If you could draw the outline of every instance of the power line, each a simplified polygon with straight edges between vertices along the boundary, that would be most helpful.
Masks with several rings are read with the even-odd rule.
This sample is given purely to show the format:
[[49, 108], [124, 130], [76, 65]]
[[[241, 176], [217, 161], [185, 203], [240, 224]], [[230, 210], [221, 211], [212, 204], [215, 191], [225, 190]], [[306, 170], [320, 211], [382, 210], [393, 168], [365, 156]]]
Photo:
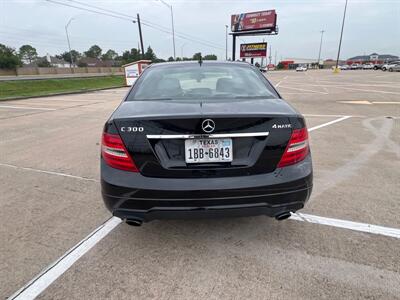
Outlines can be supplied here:
[[[105, 11], [113, 14], [122, 16], [134, 19], [136, 19], [136, 18], [130, 15], [107, 9], [97, 6], [85, 3], [80, 1], [74, 0], [67, 0], [81, 5], [89, 7], [94, 8], [101, 11]], [[161, 31], [166, 32], [172, 34], [172, 32], [167, 27], [157, 24], [145, 19], [141, 18], [142, 24], [154, 28], [155, 25], [156, 29], [163, 30]], [[179, 33], [181, 37], [182, 36], [194, 39], [198, 41], [199, 40], [206, 43], [210, 45], [215, 45], [215, 43], [202, 39], [199, 38], [185, 33], [180, 32], [176, 32]], [[154, 25], [152, 26], [149, 25]]]
[[90, 12], [95, 13], [112, 17], [124, 20], [132, 21], [134, 19], [130, 19], [128, 18], [115, 15], [101, 12], [85, 8], [72, 5], [66, 3], [60, 2], [53, 0], [44, 0], [46, 1], [57, 4], [74, 8]]
[[[47, 1], [56, 4], [74, 8], [111, 17], [112, 17], [127, 21], [132, 21], [137, 19], [132, 16], [111, 10], [101, 8], [97, 6], [91, 5], [77, 1], [73, 0], [69, 0], [69, 1], [96, 9], [96, 10], [85, 8], [86, 7], [77, 6], [53, 0], [45, 0]], [[224, 49], [223, 47], [217, 46], [207, 41], [182, 33], [176, 33], [176, 36], [182, 39], [190, 41], [207, 46], [213, 48], [220, 49]], [[172, 34], [172, 32], [162, 26], [144, 19], [141, 23], [146, 26], [160, 31], [165, 33]]]

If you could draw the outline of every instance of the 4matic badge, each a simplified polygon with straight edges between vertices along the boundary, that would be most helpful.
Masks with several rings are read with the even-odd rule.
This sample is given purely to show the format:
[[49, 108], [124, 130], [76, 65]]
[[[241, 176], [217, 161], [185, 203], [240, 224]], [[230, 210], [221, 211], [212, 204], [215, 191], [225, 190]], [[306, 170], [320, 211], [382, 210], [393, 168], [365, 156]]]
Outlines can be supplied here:
[[275, 124], [273, 125], [272, 126], [273, 129], [278, 129], [291, 128], [291, 124]]

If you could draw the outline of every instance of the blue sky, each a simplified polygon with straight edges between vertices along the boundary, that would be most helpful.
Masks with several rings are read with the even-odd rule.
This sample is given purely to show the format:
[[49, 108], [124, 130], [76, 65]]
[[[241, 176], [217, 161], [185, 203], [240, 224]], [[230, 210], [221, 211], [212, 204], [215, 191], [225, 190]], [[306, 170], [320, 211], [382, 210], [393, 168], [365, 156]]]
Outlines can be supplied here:
[[[177, 56], [191, 56], [194, 52], [215, 53], [220, 59], [225, 59], [225, 25], [230, 23], [230, 14], [271, 9], [276, 9], [278, 16], [278, 24], [280, 31], [278, 35], [264, 37], [272, 47], [272, 55], [276, 50], [278, 59], [290, 57], [303, 58], [317, 58], [320, 38], [320, 30], [325, 30], [322, 52], [322, 58], [336, 58], [341, 23], [345, 0], [318, 0], [244, 1], [208, 0], [202, 1], [164, 0], [173, 6], [176, 31], [181, 34], [187, 34], [196, 39], [207, 41], [207, 45], [179, 38], [175, 38]], [[75, 17], [69, 28], [72, 48], [82, 52], [94, 44], [98, 44], [103, 50], [113, 49], [120, 53], [124, 50], [137, 46], [139, 41], [137, 26], [127, 20], [122, 20], [95, 14], [41, 0], [1, 0], [0, 5], [0, 42], [18, 49], [22, 44], [30, 44], [37, 48], [39, 54], [43, 55], [47, 53], [56, 54], [67, 50], [67, 45], [64, 26], [70, 18]], [[362, 54], [378, 53], [400, 55], [400, 0], [349, 0], [341, 54], [341, 59]], [[169, 9], [159, 1], [151, 0], [123, 0], [111, 1], [79, 0], [88, 4], [134, 16], [139, 12], [142, 19], [170, 30], [171, 22]], [[172, 35], [147, 26], [142, 26], [145, 46], [151, 45], [158, 57], [167, 58], [172, 55]], [[263, 37], [242, 38], [245, 42], [260, 41]], [[76, 2], [68, 0], [54, 0], [67, 4], [79, 6]], [[229, 57], [231, 49], [231, 39], [229, 38]]]

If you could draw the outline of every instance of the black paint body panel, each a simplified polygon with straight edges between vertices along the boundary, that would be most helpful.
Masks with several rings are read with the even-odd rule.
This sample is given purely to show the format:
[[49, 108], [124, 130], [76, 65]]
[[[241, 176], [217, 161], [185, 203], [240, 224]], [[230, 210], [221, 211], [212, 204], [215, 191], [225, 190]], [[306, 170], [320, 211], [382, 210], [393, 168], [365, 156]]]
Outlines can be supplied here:
[[[301, 209], [310, 196], [312, 188], [312, 165], [310, 152], [304, 161], [282, 168], [276, 168], [287, 146], [293, 129], [303, 128], [305, 124], [304, 118], [277, 94], [277, 99], [262, 99], [205, 101], [201, 99], [186, 101], [179, 100], [155, 101], [123, 101], [105, 124], [104, 131], [113, 134], [119, 134], [140, 172], [136, 173], [115, 169], [109, 166], [101, 158], [101, 182], [103, 198], [108, 209], [116, 216], [126, 219], [136, 219], [144, 221], [166, 218], [183, 218], [258, 215], [276, 216], [282, 213]], [[176, 135], [193, 134], [204, 135], [201, 125], [203, 121], [209, 118], [215, 122], [214, 134], [268, 132], [267, 136], [233, 138], [233, 161], [228, 163], [186, 164], [184, 154], [184, 139], [149, 139], [146, 135]], [[139, 132], [127, 132], [120, 129], [126, 127], [144, 128]], [[272, 86], [263, 76], [266, 85]], [[135, 85], [140, 84], [140, 77]], [[135, 91], [134, 85], [130, 93]]]

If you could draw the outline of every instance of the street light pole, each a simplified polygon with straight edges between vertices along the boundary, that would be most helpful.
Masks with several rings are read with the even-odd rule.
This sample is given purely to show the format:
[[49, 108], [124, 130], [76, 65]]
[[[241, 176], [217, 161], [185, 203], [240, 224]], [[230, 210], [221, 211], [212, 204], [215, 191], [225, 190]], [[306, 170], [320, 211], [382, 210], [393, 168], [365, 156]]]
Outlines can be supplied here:
[[319, 70], [320, 61], [321, 53], [322, 46], [323, 36], [323, 35], [325, 31], [323, 30], [319, 31], [321, 32], [321, 36], [320, 43], [319, 52], [317, 64]]
[[184, 43], [181, 47], [181, 59], [183, 62], [183, 56], [184, 58], [183, 51], [184, 47], [188, 44], [186, 43]]
[[70, 58], [71, 62], [70, 64], [70, 68], [72, 68], [74, 64], [73, 58], [71, 50], [70, 41], [68, 31], [68, 27], [74, 18], [70, 18], [70, 19], [66, 25], [65, 26], [66, 35], [69, 49]]
[[335, 70], [335, 72], [338, 72], [338, 65], [340, 53], [342, 40], [343, 33], [345, 20], [346, 13], [348, 0], [346, 0], [345, 5], [343, 17], [342, 24], [340, 39], [338, 51], [336, 63]]
[[172, 5], [169, 4], [162, 0], [160, 0], [160, 2], [167, 6], [170, 10], [171, 14], [171, 23], [172, 27], [173, 43], [173, 48], [174, 60], [176, 60], [176, 56], [175, 41], [174, 27], [174, 23], [173, 10]]
[[228, 59], [228, 25], [225, 25], [226, 31], [226, 54], [225, 52], [226, 56], [226, 62]]

